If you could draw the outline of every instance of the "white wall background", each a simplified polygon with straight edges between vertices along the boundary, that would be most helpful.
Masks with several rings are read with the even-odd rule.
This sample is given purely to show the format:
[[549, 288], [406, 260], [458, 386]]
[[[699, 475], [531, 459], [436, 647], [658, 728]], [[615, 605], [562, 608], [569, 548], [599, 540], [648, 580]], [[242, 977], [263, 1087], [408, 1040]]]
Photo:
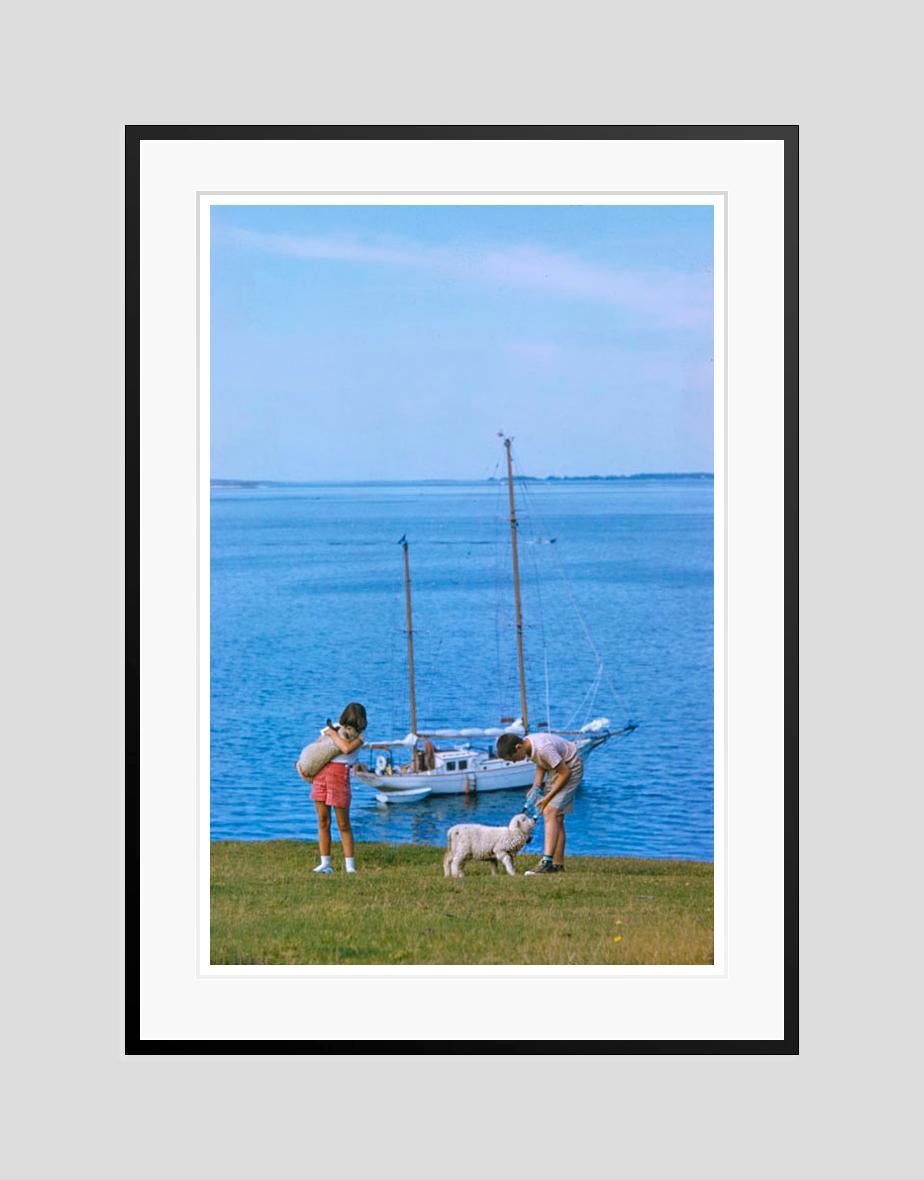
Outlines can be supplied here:
[[[60, 1176], [84, 1161], [98, 1177], [301, 1170], [357, 1175], [393, 1160], [404, 1170], [470, 1172], [469, 1153], [445, 1151], [445, 1140], [473, 1127], [495, 1141], [497, 1157], [529, 1172], [603, 1168], [761, 1176], [788, 1170], [895, 1173], [910, 1145], [910, 1099], [896, 1064], [908, 1038], [915, 925], [909, 921], [919, 757], [912, 755], [921, 643], [912, 623], [920, 596], [916, 421], [920, 389], [916, 130], [911, 121], [915, 45], [905, 7], [663, 5], [624, 9], [602, 4], [184, 5], [130, 6], [90, 2], [19, 9], [8, 21], [5, 96], [3, 443], [6, 735], [5, 879], [7, 974], [5, 1060], [14, 1086], [7, 1147], [22, 1160], [17, 1175]], [[122, 387], [122, 124], [127, 123], [800, 123], [802, 126], [802, 1052], [800, 1058], [562, 1058], [517, 1062], [509, 1089], [497, 1064], [474, 1059], [122, 1058]], [[418, 1112], [396, 1123], [377, 1094], [419, 1090]], [[562, 1137], [549, 1138], [545, 1104], [555, 1101]]]

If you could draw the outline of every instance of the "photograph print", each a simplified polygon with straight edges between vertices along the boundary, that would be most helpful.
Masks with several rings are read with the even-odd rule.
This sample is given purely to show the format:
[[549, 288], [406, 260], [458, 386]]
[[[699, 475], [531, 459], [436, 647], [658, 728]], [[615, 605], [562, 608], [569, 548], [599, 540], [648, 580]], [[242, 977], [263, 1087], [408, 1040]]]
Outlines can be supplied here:
[[715, 963], [715, 700], [716, 536], [715, 242], [721, 216], [710, 198], [505, 198], [435, 202], [213, 197], [204, 225], [208, 231], [209, 587], [209, 962], [214, 965], [707, 967]]

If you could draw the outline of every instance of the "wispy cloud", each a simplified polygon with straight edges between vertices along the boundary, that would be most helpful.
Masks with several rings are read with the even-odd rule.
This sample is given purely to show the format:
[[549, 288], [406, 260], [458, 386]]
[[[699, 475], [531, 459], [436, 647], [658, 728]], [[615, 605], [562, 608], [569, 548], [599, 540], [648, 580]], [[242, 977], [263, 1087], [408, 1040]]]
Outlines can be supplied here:
[[474, 247], [425, 245], [403, 239], [359, 236], [349, 234], [296, 236], [226, 226], [221, 232], [221, 241], [242, 247], [308, 261], [331, 261], [381, 265], [426, 271], [493, 286], [506, 286], [558, 298], [576, 299], [613, 306], [622, 312], [671, 327], [701, 328], [712, 323], [712, 273], [664, 269], [647, 271], [597, 263], [575, 255], [532, 244]]
[[657, 388], [686, 393], [712, 393], [714, 374], [711, 358], [704, 357], [698, 347], [690, 351], [653, 349], [649, 351], [617, 346], [574, 344], [546, 340], [514, 339], [507, 343], [507, 355], [515, 366], [531, 374], [541, 374], [544, 379], [566, 378], [569, 382], [604, 383], [611, 387], [631, 388], [641, 391]]

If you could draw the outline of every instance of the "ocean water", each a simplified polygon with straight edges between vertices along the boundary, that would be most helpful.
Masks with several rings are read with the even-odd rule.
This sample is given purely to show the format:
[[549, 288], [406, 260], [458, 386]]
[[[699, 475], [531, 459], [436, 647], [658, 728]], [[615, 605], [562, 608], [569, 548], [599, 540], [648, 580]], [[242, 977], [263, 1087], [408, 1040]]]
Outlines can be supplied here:
[[[505, 483], [213, 487], [211, 494], [211, 839], [317, 838], [314, 808], [293, 764], [301, 748], [352, 699], [366, 704], [369, 741], [402, 737], [410, 727], [402, 538], [407, 534], [411, 569], [418, 729], [495, 725], [520, 713], [507, 488]], [[615, 725], [635, 720], [640, 728], [591, 754], [567, 831], [569, 853], [713, 859], [713, 484], [709, 478], [523, 483], [517, 488], [524, 641], [531, 727], [550, 719], [552, 732], [604, 715]], [[438, 797], [403, 805], [384, 805], [354, 779], [352, 818], [356, 839], [439, 845], [455, 822], [506, 823], [522, 804], [521, 791]]]

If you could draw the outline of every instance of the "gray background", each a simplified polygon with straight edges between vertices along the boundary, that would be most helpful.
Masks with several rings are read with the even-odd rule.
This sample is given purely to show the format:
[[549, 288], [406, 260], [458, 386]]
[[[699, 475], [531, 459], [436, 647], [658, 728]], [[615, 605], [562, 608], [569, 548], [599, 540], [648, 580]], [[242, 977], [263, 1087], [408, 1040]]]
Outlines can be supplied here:
[[[95, 3], [16, 10], [8, 25], [4, 209], [4, 637], [6, 749], [6, 1054], [13, 1092], [7, 1150], [19, 1158], [16, 1175], [58, 1175], [88, 1164], [96, 1176], [321, 1171], [352, 1175], [385, 1168], [458, 1174], [499, 1167], [570, 1174], [582, 1169], [730, 1175], [897, 1173], [910, 1145], [910, 1095], [900, 1067], [910, 1045], [912, 964], [918, 930], [910, 920], [919, 761], [910, 750], [919, 705], [920, 497], [917, 482], [920, 329], [919, 130], [911, 121], [914, 37], [904, 7], [661, 5], [627, 11], [610, 4], [496, 4], [184, 5], [169, 2], [143, 8]], [[126, 123], [677, 123], [801, 123], [802, 186], [801, 630], [802, 1055], [797, 1058], [530, 1058], [512, 1063], [468, 1058], [124, 1058], [121, 1051], [123, 694], [122, 125]], [[391, 1114], [400, 1091], [414, 1092], [413, 1113]]]

